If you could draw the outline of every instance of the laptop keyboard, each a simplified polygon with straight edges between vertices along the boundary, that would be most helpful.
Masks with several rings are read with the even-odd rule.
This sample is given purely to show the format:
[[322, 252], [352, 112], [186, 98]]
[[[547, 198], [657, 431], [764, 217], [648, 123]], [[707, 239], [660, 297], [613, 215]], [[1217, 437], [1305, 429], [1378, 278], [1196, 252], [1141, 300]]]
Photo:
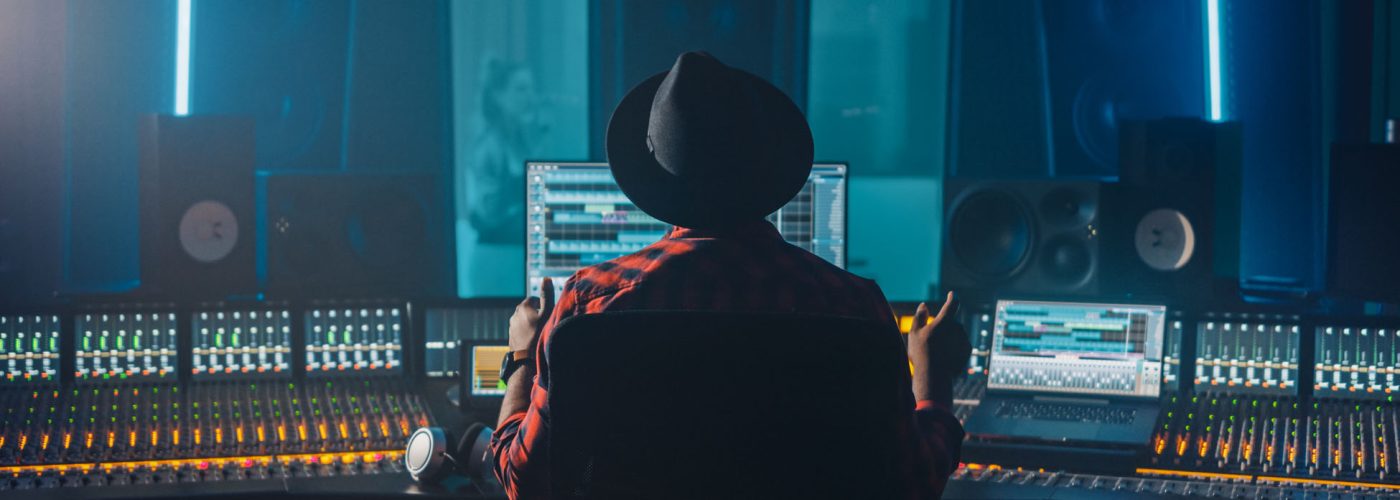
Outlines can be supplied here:
[[997, 408], [996, 416], [1006, 418], [1022, 418], [1039, 420], [1120, 424], [1130, 424], [1135, 420], [1136, 409], [1130, 408], [1100, 406], [1018, 401], [1005, 401]]

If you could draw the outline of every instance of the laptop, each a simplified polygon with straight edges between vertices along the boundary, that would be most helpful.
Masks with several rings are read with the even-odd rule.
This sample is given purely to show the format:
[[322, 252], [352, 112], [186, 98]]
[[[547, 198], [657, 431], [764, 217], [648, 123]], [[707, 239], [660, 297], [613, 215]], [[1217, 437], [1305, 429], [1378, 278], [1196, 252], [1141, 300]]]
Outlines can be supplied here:
[[996, 305], [994, 331], [988, 370], [987, 394], [967, 421], [965, 429], [974, 436], [1123, 446], [1147, 444], [1158, 414], [1166, 307], [1161, 305], [1143, 305], [1015, 300], [999, 300]]

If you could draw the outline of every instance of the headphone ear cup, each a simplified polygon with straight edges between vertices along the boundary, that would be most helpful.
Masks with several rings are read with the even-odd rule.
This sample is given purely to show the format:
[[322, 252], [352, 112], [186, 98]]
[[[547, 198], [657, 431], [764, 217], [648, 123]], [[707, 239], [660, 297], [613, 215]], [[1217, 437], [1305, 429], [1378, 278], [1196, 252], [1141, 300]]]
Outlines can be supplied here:
[[459, 466], [463, 468], [462, 472], [478, 484], [493, 480], [494, 455], [490, 452], [490, 445], [493, 429], [481, 423], [474, 423], [465, 430], [461, 439], [458, 443], [454, 457], [458, 460]]
[[455, 443], [452, 432], [436, 427], [423, 427], [414, 432], [409, 438], [404, 456], [406, 469], [415, 480], [423, 483], [434, 484], [447, 475], [458, 471], [454, 465], [455, 457], [448, 443]]
[[452, 449], [452, 455], [454, 459], [458, 460], [459, 464], [464, 464], [476, 458], [472, 456], [472, 449], [478, 436], [482, 430], [487, 427], [483, 424], [478, 422], [470, 425], [463, 431], [459, 439], [455, 441], [455, 445]]

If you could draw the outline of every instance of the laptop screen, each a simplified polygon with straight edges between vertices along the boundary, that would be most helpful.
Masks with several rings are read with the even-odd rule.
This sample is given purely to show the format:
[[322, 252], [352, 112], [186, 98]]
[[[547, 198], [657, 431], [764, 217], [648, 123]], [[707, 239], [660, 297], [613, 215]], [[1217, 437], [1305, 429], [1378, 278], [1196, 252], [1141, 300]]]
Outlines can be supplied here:
[[1042, 393], [1058, 393], [1155, 398], [1160, 391], [1166, 307], [1157, 305], [1138, 305], [1002, 300], [997, 303], [987, 388]]

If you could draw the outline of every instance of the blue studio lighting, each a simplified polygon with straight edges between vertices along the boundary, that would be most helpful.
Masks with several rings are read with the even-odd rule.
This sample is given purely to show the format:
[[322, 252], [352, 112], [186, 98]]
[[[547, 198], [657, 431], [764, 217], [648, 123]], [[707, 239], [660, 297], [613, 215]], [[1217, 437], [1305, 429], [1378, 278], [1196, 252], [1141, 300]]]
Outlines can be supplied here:
[[189, 114], [190, 60], [191, 36], [191, 0], [177, 0], [177, 38], [175, 74], [175, 99], [174, 114], [178, 116], [184, 116]]
[[1205, 0], [1207, 45], [1209, 98], [1209, 120], [1218, 122], [1224, 120], [1222, 78], [1220, 17], [1219, 6], [1220, 0]]

